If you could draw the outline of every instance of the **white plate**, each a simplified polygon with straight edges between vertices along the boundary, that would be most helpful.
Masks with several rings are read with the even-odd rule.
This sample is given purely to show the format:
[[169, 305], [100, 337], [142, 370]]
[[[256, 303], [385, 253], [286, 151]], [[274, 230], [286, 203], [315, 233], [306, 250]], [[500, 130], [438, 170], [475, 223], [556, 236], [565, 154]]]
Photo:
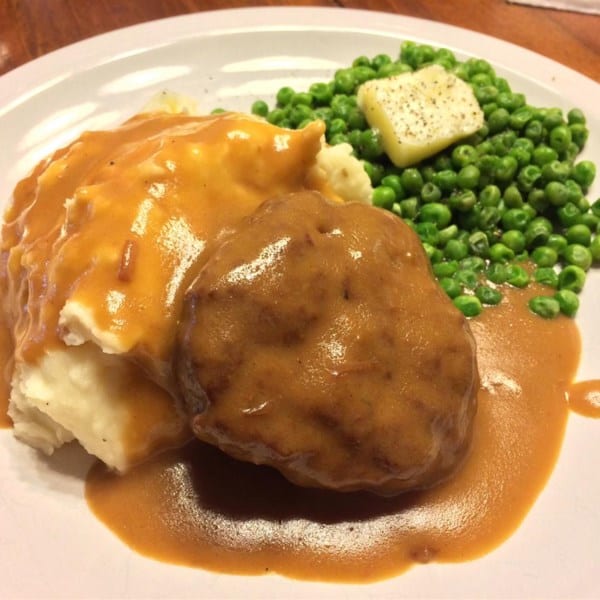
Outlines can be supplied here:
[[[267, 97], [286, 83], [305, 88], [311, 82], [329, 78], [334, 70], [360, 54], [397, 53], [400, 39], [414, 39], [454, 49], [459, 57], [478, 56], [488, 59], [530, 102], [541, 106], [580, 107], [586, 112], [592, 133], [585, 155], [600, 164], [600, 87], [593, 81], [539, 55], [489, 37], [437, 23], [380, 13], [335, 9], [280, 8], [208, 12], [146, 24], [96, 37], [47, 55], [0, 78], [0, 130], [2, 134], [0, 197], [7, 200], [15, 183], [45, 154], [71, 140], [83, 129], [113, 126], [139, 109], [154, 92], [167, 88], [195, 96], [206, 110], [215, 106], [247, 110], [255, 97]], [[0, 596], [4, 598], [96, 597], [109, 598], [333, 598], [596, 597], [600, 596], [600, 472], [597, 467], [600, 450], [599, 422], [572, 416], [560, 461], [547, 487], [518, 531], [501, 547], [480, 560], [461, 564], [419, 566], [398, 578], [366, 586], [335, 585], [293, 581], [276, 576], [246, 577], [221, 575], [154, 562], [134, 554], [91, 515], [81, 495], [88, 462], [70, 448], [48, 461], [14, 440], [9, 431], [0, 431]], [[585, 292], [579, 318], [584, 343], [581, 377], [600, 376], [600, 279], [595, 272]]]

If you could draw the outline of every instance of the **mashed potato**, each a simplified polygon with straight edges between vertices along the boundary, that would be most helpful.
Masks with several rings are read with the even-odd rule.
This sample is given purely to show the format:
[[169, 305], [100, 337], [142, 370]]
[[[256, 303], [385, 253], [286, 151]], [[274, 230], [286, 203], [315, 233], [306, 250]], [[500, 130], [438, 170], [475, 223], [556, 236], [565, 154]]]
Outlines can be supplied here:
[[323, 141], [324, 124], [317, 122], [299, 131], [284, 130], [252, 117], [230, 113], [206, 117], [156, 112], [138, 116], [113, 131], [89, 132], [38, 165], [31, 175], [18, 184], [3, 227], [0, 281], [3, 290], [5, 314], [15, 340], [15, 361], [9, 410], [17, 438], [47, 453], [74, 439], [109, 466], [122, 470], [159, 448], [177, 443], [187, 435], [187, 419], [168, 392], [171, 386], [171, 356], [182, 296], [215, 239], [271, 196], [313, 188], [334, 199], [370, 201], [370, 180], [348, 146], [326, 147]]

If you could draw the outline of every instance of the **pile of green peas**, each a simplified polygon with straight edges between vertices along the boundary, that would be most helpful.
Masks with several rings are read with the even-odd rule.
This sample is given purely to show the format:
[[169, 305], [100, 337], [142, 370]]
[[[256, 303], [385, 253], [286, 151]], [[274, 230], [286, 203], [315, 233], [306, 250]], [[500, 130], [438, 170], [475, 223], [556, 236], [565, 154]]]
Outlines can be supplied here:
[[[461, 63], [450, 50], [404, 40], [397, 60], [384, 53], [371, 58], [360, 56], [348, 67], [336, 71], [332, 80], [312, 84], [307, 92], [281, 87], [272, 108], [262, 100], [255, 101], [250, 111], [281, 127], [301, 128], [317, 118], [325, 121], [328, 144], [350, 143], [356, 157], [360, 159], [373, 184], [373, 204], [399, 215], [419, 236], [442, 288], [468, 318], [480, 314], [484, 306], [496, 305], [501, 302], [503, 284], [523, 288], [533, 280], [548, 287], [550, 294], [533, 297], [529, 303], [530, 310], [547, 319], [561, 314], [575, 316], [588, 269], [600, 259], [600, 199], [591, 204], [586, 196], [597, 172], [593, 162], [577, 159], [589, 136], [584, 114], [577, 107], [564, 114], [560, 108], [540, 108], [529, 105], [524, 95], [514, 91], [486, 60], [471, 58]], [[395, 167], [384, 153], [379, 132], [369, 126], [357, 103], [356, 92], [365, 81], [413, 71], [430, 64], [438, 64], [470, 84], [485, 116], [485, 123], [478, 132], [411, 168]]]

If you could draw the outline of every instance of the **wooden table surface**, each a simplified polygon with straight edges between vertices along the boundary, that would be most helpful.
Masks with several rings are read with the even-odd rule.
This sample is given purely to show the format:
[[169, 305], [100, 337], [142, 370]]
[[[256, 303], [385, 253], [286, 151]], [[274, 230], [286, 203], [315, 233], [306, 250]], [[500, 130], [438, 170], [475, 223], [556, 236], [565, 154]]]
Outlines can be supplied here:
[[558, 61], [600, 82], [600, 16], [517, 5], [501, 0], [314, 0], [278, 2], [246, 2], [239, 0], [0, 0], [0, 75], [50, 51], [97, 34], [142, 22], [180, 14], [231, 7], [293, 5], [359, 8], [389, 12], [434, 20], [485, 33], [520, 45]]

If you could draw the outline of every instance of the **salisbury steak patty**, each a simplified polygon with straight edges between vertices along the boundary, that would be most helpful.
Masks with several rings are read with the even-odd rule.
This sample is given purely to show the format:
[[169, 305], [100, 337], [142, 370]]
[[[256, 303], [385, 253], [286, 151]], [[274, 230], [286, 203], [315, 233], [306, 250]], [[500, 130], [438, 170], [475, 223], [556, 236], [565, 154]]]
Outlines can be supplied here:
[[345, 491], [364, 489], [387, 495], [434, 484], [453, 472], [467, 453], [478, 385], [474, 343], [467, 322], [432, 278], [428, 260], [416, 235], [396, 216], [365, 204], [333, 204], [317, 193], [305, 192], [270, 200], [225, 239], [208, 260], [186, 295], [175, 368], [182, 393], [190, 409], [194, 434], [239, 459], [275, 467], [295, 484], [330, 488]]

